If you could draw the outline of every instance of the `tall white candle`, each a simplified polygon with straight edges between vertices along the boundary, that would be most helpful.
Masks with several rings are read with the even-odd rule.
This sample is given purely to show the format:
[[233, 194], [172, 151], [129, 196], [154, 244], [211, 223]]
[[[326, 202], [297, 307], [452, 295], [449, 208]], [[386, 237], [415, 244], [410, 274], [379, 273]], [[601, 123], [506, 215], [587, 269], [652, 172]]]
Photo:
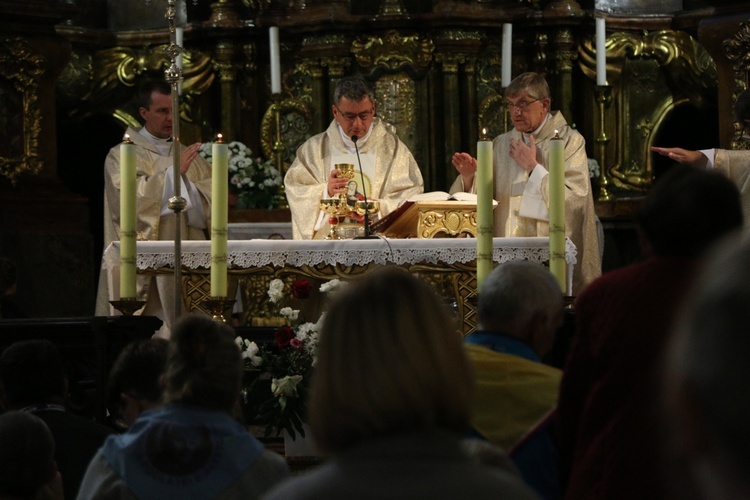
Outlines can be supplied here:
[[279, 34], [278, 27], [269, 27], [269, 34], [270, 56], [271, 80], [271, 91], [273, 94], [277, 94], [281, 92], [281, 79], [280, 56]]
[[501, 84], [503, 88], [507, 88], [511, 81], [512, 77], [511, 71], [512, 51], [512, 23], [504, 23], [502, 30], [501, 66]]
[[136, 169], [135, 146], [130, 137], [126, 134], [120, 148], [120, 298], [136, 298]]
[[556, 130], [555, 137], [550, 141], [549, 158], [549, 220], [550, 270], [557, 280], [562, 290], [566, 291], [565, 230], [565, 191], [564, 180], [565, 172], [564, 149], [564, 140], [559, 137]]
[[217, 140], [212, 146], [212, 199], [211, 222], [211, 258], [210, 281], [210, 296], [215, 297], [227, 297], [227, 240], [228, 218], [228, 160], [229, 156], [228, 145], [222, 141], [222, 137], [219, 133]]
[[595, 37], [596, 67], [596, 80], [598, 86], [603, 86], [607, 84], [606, 65], [606, 33], [605, 20], [602, 16], [595, 19], [596, 32]]
[[483, 137], [477, 142], [477, 162], [476, 181], [477, 205], [477, 292], [479, 292], [485, 279], [492, 270], [493, 264], [493, 195], [494, 191], [493, 178], [493, 158], [492, 141], [486, 138], [486, 131], [484, 128], [482, 132]]

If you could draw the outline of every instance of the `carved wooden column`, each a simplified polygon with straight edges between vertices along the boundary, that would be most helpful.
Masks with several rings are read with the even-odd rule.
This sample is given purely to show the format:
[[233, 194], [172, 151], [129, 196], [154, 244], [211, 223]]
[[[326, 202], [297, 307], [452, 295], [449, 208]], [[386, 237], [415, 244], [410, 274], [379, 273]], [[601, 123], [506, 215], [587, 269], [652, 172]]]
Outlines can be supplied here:
[[[463, 120], [461, 118], [461, 109], [459, 97], [461, 93], [459, 82], [458, 71], [459, 64], [465, 62], [465, 55], [446, 52], [442, 52], [435, 55], [435, 60], [442, 65], [443, 93], [443, 121], [445, 145], [443, 161], [444, 169], [444, 181], [449, 187], [455, 178], [455, 170], [452, 166], [451, 160], [453, 152], [462, 150], [461, 132]], [[476, 151], [470, 151], [470, 154], [475, 155]]]
[[573, 94], [572, 73], [573, 63], [578, 57], [575, 47], [573, 36], [570, 28], [561, 28], [555, 31], [553, 47], [554, 53], [553, 58], [554, 66], [553, 71], [557, 76], [557, 81], [555, 87], [552, 91], [556, 98], [556, 102], [553, 103], [553, 108], [561, 111], [563, 115], [570, 124], [576, 122], [573, 110]]
[[243, 56], [242, 61], [242, 81], [237, 85], [241, 104], [238, 117], [240, 126], [238, 140], [248, 145], [255, 152], [260, 152], [260, 145], [259, 141], [260, 133], [259, 124], [261, 116], [259, 99], [263, 82], [257, 78], [257, 50], [254, 42], [247, 42], [241, 48]]

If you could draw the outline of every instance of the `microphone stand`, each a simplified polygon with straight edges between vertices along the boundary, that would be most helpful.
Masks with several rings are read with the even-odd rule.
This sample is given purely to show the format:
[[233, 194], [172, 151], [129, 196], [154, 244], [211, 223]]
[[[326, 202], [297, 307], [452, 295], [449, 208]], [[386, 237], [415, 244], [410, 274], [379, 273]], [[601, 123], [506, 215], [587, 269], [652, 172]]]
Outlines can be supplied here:
[[358, 138], [355, 134], [351, 138], [354, 144], [360, 172], [362, 184], [362, 192], [364, 200], [365, 209], [364, 214], [364, 236], [355, 237], [354, 239], [377, 239], [378, 237], [370, 233], [369, 208], [367, 199], [365, 182], [360, 158], [357, 144]]

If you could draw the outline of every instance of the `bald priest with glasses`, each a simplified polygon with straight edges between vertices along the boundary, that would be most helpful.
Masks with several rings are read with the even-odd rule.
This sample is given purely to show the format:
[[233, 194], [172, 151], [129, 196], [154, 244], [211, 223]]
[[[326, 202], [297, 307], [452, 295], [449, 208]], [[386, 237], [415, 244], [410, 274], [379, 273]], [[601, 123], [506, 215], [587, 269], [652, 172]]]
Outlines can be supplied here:
[[[413, 156], [404, 143], [377, 117], [374, 95], [370, 86], [362, 77], [353, 76], [339, 79], [334, 90], [332, 111], [334, 118], [326, 131], [310, 138], [299, 147], [295, 158], [284, 179], [286, 195], [291, 210], [294, 239], [316, 239], [324, 237], [329, 232], [328, 215], [319, 210], [319, 201], [344, 194], [347, 198], [380, 200], [380, 217], [392, 212], [403, 201], [423, 191], [423, 179], [419, 168]], [[354, 165], [355, 174], [353, 179], [342, 177], [335, 164], [346, 163]], [[350, 217], [357, 218], [353, 212]]]
[[[559, 111], [552, 111], [549, 87], [544, 77], [536, 73], [525, 73], [515, 78], [506, 88], [505, 95], [514, 129], [495, 138], [493, 142], [493, 163], [494, 199], [499, 202], [494, 212], [494, 236], [502, 237], [549, 236], [548, 190], [548, 160], [551, 140], [557, 131], [564, 142], [565, 176], [566, 234], [577, 247], [577, 263], [574, 269], [572, 293], [576, 295], [589, 283], [601, 274], [601, 260], [584, 137], [570, 126]], [[452, 162], [459, 174], [449, 192], [475, 192], [476, 159], [461, 151], [453, 156]]]

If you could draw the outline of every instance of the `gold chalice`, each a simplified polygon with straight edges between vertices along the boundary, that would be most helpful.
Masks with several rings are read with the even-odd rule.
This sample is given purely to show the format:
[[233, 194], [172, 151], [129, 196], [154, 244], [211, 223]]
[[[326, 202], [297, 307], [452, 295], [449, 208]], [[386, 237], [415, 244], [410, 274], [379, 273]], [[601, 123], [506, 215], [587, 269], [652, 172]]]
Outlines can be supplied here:
[[357, 201], [355, 208], [357, 214], [362, 215], [366, 213], [370, 216], [379, 212], [380, 205], [378, 200], [369, 200], [365, 201]]
[[334, 164], [334, 168], [340, 170], [339, 178], [354, 179], [354, 165], [347, 163], [341, 163], [337, 164]]
[[319, 202], [319, 209], [330, 215], [328, 220], [330, 227], [329, 233], [325, 239], [328, 240], [339, 239], [336, 233], [336, 228], [339, 222], [339, 217], [346, 215], [349, 210], [345, 198], [333, 198], [329, 199], [321, 199]]

